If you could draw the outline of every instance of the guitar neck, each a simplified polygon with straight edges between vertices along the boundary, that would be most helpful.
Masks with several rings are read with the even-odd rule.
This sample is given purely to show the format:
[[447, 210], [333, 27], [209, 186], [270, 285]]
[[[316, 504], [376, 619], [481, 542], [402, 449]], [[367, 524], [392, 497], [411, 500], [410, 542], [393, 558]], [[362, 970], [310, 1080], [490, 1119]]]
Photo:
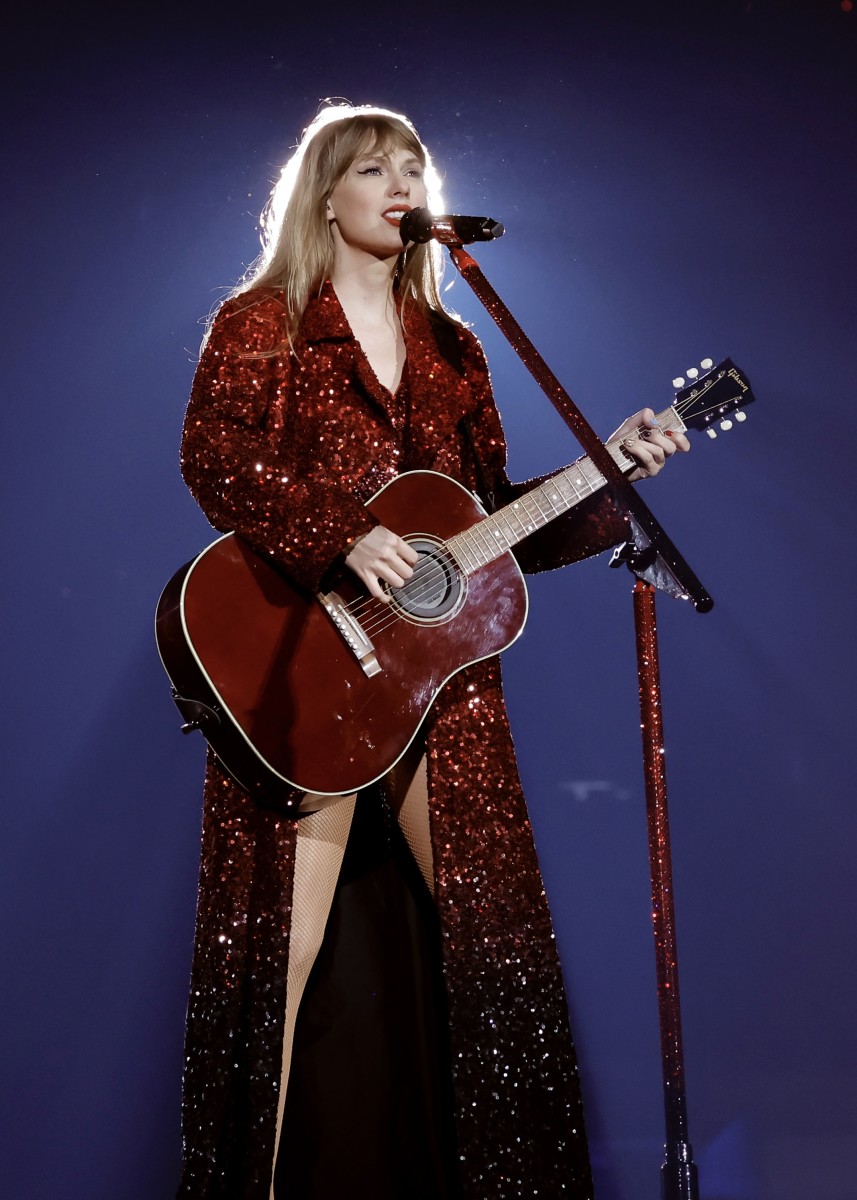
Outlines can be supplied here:
[[[589, 457], [584, 457], [517, 499], [474, 525], [449, 539], [446, 546], [464, 573], [468, 574], [500, 557], [523, 539], [562, 515], [605, 486], [607, 481]], [[624, 471], [632, 469], [633, 461], [625, 448], [642, 435], [642, 428], [631, 435], [606, 442], [605, 446], [616, 464]], [[657, 415], [656, 420], [662, 431], [684, 432], [686, 427], [674, 408], [670, 407]]]

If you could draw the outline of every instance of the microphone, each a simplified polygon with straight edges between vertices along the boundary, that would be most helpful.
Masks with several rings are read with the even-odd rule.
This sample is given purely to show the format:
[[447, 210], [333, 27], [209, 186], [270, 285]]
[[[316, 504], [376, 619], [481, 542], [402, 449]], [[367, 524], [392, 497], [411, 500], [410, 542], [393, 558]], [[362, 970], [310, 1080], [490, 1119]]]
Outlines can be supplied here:
[[405, 213], [400, 222], [400, 233], [404, 246], [411, 242], [427, 243], [432, 237], [445, 244], [467, 244], [479, 241], [489, 241], [504, 235], [505, 229], [501, 223], [485, 217], [446, 215], [434, 215], [424, 208], [416, 208]]

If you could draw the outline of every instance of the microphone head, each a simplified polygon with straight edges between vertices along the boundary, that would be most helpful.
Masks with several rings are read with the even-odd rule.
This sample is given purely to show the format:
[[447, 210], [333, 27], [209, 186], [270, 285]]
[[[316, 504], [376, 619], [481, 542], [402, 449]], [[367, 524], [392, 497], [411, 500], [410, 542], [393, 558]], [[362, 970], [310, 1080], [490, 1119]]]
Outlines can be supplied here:
[[427, 243], [432, 237], [445, 245], [458, 245], [493, 240], [502, 236], [505, 232], [504, 226], [493, 218], [451, 215], [432, 215], [426, 208], [416, 208], [404, 213], [399, 225], [401, 239], [405, 246], [411, 243]]
[[432, 238], [432, 215], [426, 208], [414, 208], [406, 213], [402, 218], [399, 226], [402, 243], [406, 246], [410, 243], [426, 243]]

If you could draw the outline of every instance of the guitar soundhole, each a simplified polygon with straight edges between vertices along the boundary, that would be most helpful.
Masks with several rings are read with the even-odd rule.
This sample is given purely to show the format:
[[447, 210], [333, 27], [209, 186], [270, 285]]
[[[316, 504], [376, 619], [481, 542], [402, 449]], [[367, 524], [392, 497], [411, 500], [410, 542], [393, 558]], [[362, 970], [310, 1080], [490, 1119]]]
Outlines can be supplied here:
[[393, 604], [405, 616], [418, 621], [438, 621], [451, 614], [459, 604], [463, 596], [464, 584], [456, 565], [443, 548], [425, 539], [408, 539], [410, 545], [419, 555], [412, 577], [400, 588], [390, 589]]

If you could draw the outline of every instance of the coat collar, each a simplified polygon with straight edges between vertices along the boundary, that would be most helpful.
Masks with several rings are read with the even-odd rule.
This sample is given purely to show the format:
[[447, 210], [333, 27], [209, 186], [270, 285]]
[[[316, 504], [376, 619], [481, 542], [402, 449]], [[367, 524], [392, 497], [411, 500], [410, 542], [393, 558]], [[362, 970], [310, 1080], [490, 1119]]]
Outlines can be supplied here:
[[354, 340], [354, 336], [331, 282], [326, 280], [319, 294], [310, 298], [303, 315], [300, 328], [302, 337], [308, 345], [326, 341]]
[[[419, 429], [424, 429], [430, 441], [436, 439], [438, 432], [450, 431], [473, 406], [474, 400], [465, 380], [460, 363], [456, 363], [455, 348], [459, 345], [457, 332], [451, 327], [450, 346], [446, 346], [446, 355], [441, 351], [431, 318], [414, 304], [406, 309], [403, 327], [407, 354], [407, 385], [410, 393], [411, 422]], [[352, 343], [354, 373], [361, 387], [391, 418], [396, 407], [394, 397], [378, 381], [350, 326], [332, 285], [328, 279], [318, 295], [310, 299], [303, 316], [300, 335], [307, 345], [323, 343]]]

